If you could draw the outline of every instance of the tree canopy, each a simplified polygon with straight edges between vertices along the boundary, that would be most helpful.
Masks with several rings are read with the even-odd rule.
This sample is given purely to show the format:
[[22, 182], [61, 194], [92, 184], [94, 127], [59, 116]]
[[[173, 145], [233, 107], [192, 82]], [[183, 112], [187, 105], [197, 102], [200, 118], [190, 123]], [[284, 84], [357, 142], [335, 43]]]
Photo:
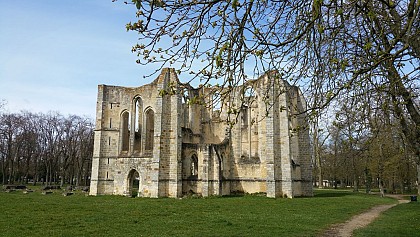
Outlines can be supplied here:
[[[323, 108], [339, 95], [357, 96], [372, 93], [389, 95], [392, 99], [393, 110], [402, 121], [404, 133], [417, 141], [417, 147], [420, 147], [419, 79], [420, 39], [420, 2], [416, 0], [406, 0], [392, 1], [385, 0], [341, 1], [326, 1], [322, 0], [306, 1], [299, 0], [285, 1], [240, 1], [236, 0], [224, 1], [219, 0], [175, 1], [152, 0], [148, 1], [132, 0], [131, 4], [137, 8], [136, 16], [138, 20], [127, 24], [127, 30], [137, 31], [139, 35], [139, 43], [134, 46], [132, 51], [138, 54], [138, 64], [158, 63], [161, 67], [174, 65], [180, 73], [187, 73], [204, 85], [217, 85], [220, 89], [225, 91], [261, 75], [265, 72], [274, 70], [278, 72], [281, 78], [310, 89], [312, 93], [317, 90], [316, 100], [311, 109]], [[412, 125], [416, 129], [409, 129]]]
[[[346, 111], [351, 110], [360, 117], [373, 136], [378, 136], [381, 126], [375, 126], [372, 122], [375, 116], [383, 114], [398, 123], [391, 122], [401, 132], [402, 138], [416, 158], [416, 163], [420, 168], [420, 114], [419, 110], [420, 80], [420, 1], [416, 0], [322, 0], [304, 1], [300, 0], [280, 1], [231, 0], [225, 1], [217, 0], [173, 1], [155, 0], [147, 1], [133, 0], [125, 3], [136, 7], [136, 20], [126, 25], [127, 30], [138, 32], [139, 39], [132, 51], [138, 55], [138, 63], [143, 65], [154, 63], [162, 67], [171, 66], [176, 68], [178, 72], [191, 80], [199, 81], [202, 86], [213, 86], [224, 93], [231, 91], [235, 86], [245, 84], [248, 80], [257, 78], [267, 71], [275, 71], [280, 77], [271, 77], [273, 81], [282, 79], [305, 89], [311, 117], [314, 122], [313, 130], [318, 131], [318, 124], [322, 110], [332, 104], [337, 105], [344, 101], [350, 106]], [[315, 133], [314, 144], [319, 144], [316, 140], [323, 139]]]
[[40, 182], [48, 184], [55, 182], [68, 183], [74, 185], [89, 185], [91, 159], [93, 151], [93, 123], [89, 118], [72, 115], [65, 117], [59, 113], [51, 112], [47, 114], [26, 112], [14, 113], [2, 113], [0, 110], [0, 175], [2, 184], [24, 183], [33, 182], [33, 184]]

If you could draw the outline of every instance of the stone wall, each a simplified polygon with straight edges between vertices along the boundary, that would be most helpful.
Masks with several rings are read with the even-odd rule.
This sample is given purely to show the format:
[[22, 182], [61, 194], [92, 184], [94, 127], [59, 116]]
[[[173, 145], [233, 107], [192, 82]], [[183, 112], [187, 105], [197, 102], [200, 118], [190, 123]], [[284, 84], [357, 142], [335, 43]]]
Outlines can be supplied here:
[[[102, 85], [98, 86], [98, 94], [95, 136], [94, 155], [92, 164], [91, 195], [107, 194], [152, 197], [180, 197], [193, 194], [205, 196], [216, 195], [227, 195], [238, 192], [249, 193], [266, 193], [268, 197], [312, 196], [312, 176], [309, 141], [306, 118], [303, 112], [306, 108], [304, 99], [297, 87], [293, 87], [270, 72], [258, 79], [236, 88], [227, 103], [241, 108], [234, 126], [228, 126], [227, 120], [231, 114], [227, 112], [226, 108], [211, 102], [217, 99], [214, 88], [194, 88], [187, 84], [180, 83], [174, 69], [165, 68], [152, 83], [140, 87], [132, 88]], [[200, 97], [203, 103], [190, 103]]]

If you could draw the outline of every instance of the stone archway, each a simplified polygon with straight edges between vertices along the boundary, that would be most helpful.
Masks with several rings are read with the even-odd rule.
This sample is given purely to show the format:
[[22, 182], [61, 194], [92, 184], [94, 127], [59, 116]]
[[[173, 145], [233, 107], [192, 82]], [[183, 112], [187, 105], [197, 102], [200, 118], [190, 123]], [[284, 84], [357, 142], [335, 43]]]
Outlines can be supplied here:
[[139, 172], [134, 169], [132, 169], [129, 173], [127, 179], [127, 185], [128, 183], [127, 192], [128, 196], [132, 197], [136, 197], [139, 196], [140, 184], [140, 177]]
[[198, 158], [196, 151], [191, 151], [187, 152], [188, 155], [183, 154], [182, 163], [182, 180], [183, 178], [182, 188], [183, 194], [187, 194], [187, 195], [199, 193], [197, 185], [198, 185], [198, 179], [199, 175], [198, 173], [199, 169]]

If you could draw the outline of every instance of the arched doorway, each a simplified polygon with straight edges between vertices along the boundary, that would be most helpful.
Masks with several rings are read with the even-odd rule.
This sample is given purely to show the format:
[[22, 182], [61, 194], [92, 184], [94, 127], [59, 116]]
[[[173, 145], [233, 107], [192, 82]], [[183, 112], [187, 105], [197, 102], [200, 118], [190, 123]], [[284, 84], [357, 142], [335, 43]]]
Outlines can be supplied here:
[[139, 196], [140, 178], [139, 173], [134, 169], [132, 169], [129, 173], [127, 183], [128, 183], [127, 192], [130, 197], [135, 197]]

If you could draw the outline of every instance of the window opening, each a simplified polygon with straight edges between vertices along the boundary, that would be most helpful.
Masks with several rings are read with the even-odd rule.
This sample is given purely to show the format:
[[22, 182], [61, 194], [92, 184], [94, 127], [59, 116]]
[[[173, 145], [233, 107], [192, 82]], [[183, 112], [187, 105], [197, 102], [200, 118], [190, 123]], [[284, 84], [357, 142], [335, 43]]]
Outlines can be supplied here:
[[213, 112], [218, 111], [220, 111], [222, 106], [222, 98], [220, 93], [219, 92], [215, 92], [212, 97], [212, 100]]
[[121, 125], [121, 129], [122, 147], [122, 151], [128, 151], [129, 149], [129, 142], [130, 132], [129, 125], [130, 127], [129, 120], [129, 114], [126, 110], [121, 116], [122, 118]]
[[148, 109], [146, 113], [146, 139], [145, 150], [153, 150], [154, 136], [154, 112], [152, 109]]
[[140, 98], [137, 98], [135, 104], [135, 128], [134, 128], [136, 133], [140, 131], [141, 123], [142, 104], [142, 102]]
[[143, 106], [142, 101], [140, 97], [139, 97], [135, 99], [135, 110], [134, 129], [134, 150], [136, 151], [140, 151], [141, 149], [141, 141], [142, 119], [143, 115], [142, 117]]
[[189, 98], [189, 93], [188, 89], [184, 89], [183, 91], [182, 98], [182, 104], [188, 104], [190, 99]]
[[244, 128], [248, 126], [248, 107], [247, 105], [243, 105], [241, 109], [241, 122], [242, 128]]
[[191, 168], [190, 166], [191, 171], [191, 175], [193, 176], [197, 176], [198, 174], [198, 159], [196, 155], [192, 155], [191, 160]]

